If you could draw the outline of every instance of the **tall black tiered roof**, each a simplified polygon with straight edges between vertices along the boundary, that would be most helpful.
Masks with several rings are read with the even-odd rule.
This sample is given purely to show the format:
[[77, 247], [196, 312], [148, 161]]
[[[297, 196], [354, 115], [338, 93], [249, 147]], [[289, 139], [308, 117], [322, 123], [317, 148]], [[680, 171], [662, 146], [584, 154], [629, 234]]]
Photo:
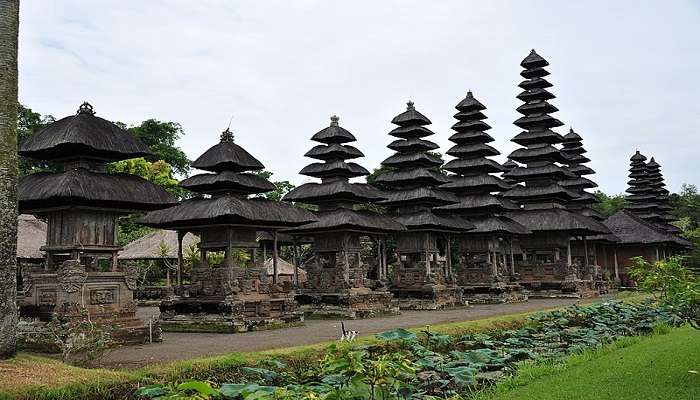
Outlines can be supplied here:
[[[475, 98], [470, 90], [464, 99], [455, 108], [459, 111], [454, 115], [458, 122], [452, 126], [457, 133], [449, 139], [456, 144], [446, 152], [455, 158], [443, 167], [454, 174], [449, 176], [450, 181], [439, 188], [455, 193], [459, 202], [439, 207], [439, 210], [466, 217], [477, 226], [473, 233], [499, 233], [524, 234], [530, 232], [523, 226], [498, 214], [508, 210], [513, 210], [518, 208], [515, 204], [492, 193], [510, 189], [512, 186], [488, 172], [499, 172], [506, 169], [486, 157], [500, 154], [496, 149], [487, 144], [495, 140], [484, 132], [492, 128], [482, 120], [487, 118], [482, 111], [487, 108]], [[485, 170], [486, 164], [493, 167]]]
[[669, 212], [673, 209], [669, 201], [669, 192], [665, 187], [665, 181], [662, 173], [661, 172], [661, 167], [655, 160], [653, 156], [646, 165], [647, 181], [652, 189], [653, 189], [656, 196], [655, 201], [658, 206], [656, 211], [660, 218], [653, 222], [657, 222], [662, 228], [671, 233], [679, 233], [680, 229], [669, 223], [677, 219]]
[[[396, 219], [410, 230], [437, 230], [459, 232], [475, 228], [472, 224], [460, 218], [448, 218], [437, 215], [432, 212], [433, 207], [457, 203], [457, 197], [449, 192], [437, 189], [437, 186], [450, 181], [440, 170], [443, 162], [440, 157], [429, 152], [438, 148], [436, 144], [423, 138], [435, 134], [426, 126], [432, 124], [428, 118], [415, 109], [414, 102], [408, 101], [407, 110], [392, 119], [392, 123], [398, 126], [388, 134], [399, 139], [392, 142], [388, 147], [396, 152], [381, 163], [385, 170], [376, 177], [376, 184], [387, 189], [388, 199], [379, 203], [390, 207], [397, 215]], [[468, 166], [462, 165], [456, 168], [492, 168], [486, 165], [480, 166]], [[489, 151], [482, 149], [471, 149], [478, 152]], [[493, 164], [500, 169], [500, 165], [494, 162]]]
[[20, 212], [39, 212], [50, 208], [73, 207], [94, 207], [120, 212], [146, 211], [166, 207], [177, 203], [176, 199], [162, 188], [138, 176], [124, 173], [106, 174], [106, 162], [150, 155], [150, 150], [142, 141], [111, 122], [96, 116], [92, 106], [86, 102], [81, 105], [76, 115], [66, 117], [50, 124], [21, 144], [18, 151], [20, 155], [40, 160], [51, 161], [64, 167], [63, 171], [55, 173], [34, 173], [21, 178], [18, 185], [18, 200]]
[[307, 183], [293, 189], [284, 196], [283, 201], [299, 202], [319, 205], [318, 221], [288, 230], [292, 233], [312, 233], [326, 231], [351, 230], [365, 232], [380, 233], [405, 230], [403, 226], [392, 219], [378, 214], [366, 211], [356, 211], [351, 208], [358, 203], [371, 203], [386, 199], [386, 194], [369, 184], [349, 182], [349, 178], [369, 174], [369, 172], [358, 164], [345, 162], [365, 155], [357, 148], [347, 144], [356, 140], [352, 134], [340, 126], [338, 116], [332, 116], [330, 126], [313, 135], [311, 139], [322, 144], [314, 147], [304, 155], [324, 162], [314, 163], [304, 168], [300, 173], [309, 176], [322, 178], [320, 183]]
[[646, 157], [638, 151], [630, 158], [630, 169], [627, 193], [626, 199], [628, 203], [625, 208], [641, 218], [651, 221], [659, 220], [661, 216], [658, 212], [658, 204], [656, 201], [656, 193], [655, 189], [651, 187], [647, 175]]
[[186, 200], [176, 206], [151, 212], [141, 219], [141, 223], [152, 227], [173, 229], [198, 228], [215, 225], [237, 225], [264, 228], [277, 228], [292, 227], [316, 221], [312, 214], [302, 209], [288, 204], [260, 198], [247, 198], [252, 194], [259, 194], [274, 190], [274, 185], [266, 179], [246, 171], [263, 170], [263, 164], [241, 147], [234, 143], [233, 133], [227, 129], [221, 135], [220, 142], [209, 149], [192, 164], [196, 168], [214, 172], [195, 175], [182, 181], [181, 186], [190, 190], [212, 196], [208, 198], [195, 198]]
[[570, 208], [580, 213], [602, 221], [606, 218], [591, 208], [591, 205], [598, 202], [597, 198], [591, 193], [585, 190], [599, 186], [595, 182], [585, 176], [595, 172], [584, 164], [590, 162], [590, 159], [584, 155], [587, 151], [583, 146], [581, 136], [575, 132], [571, 127], [569, 131], [564, 137], [563, 146], [561, 150], [562, 154], [567, 158], [566, 165], [566, 169], [575, 176], [574, 177], [560, 181], [560, 185], [578, 194], [578, 198], [572, 200], [569, 205]]
[[504, 174], [504, 178], [517, 182], [523, 182], [524, 186], [519, 185], [503, 193], [503, 196], [521, 204], [528, 204], [554, 201], [565, 204], [579, 196], [557, 183], [562, 180], [575, 177], [556, 163], [566, 163], [566, 157], [553, 144], [563, 143], [563, 137], [550, 129], [563, 125], [560, 121], [549, 114], [559, 110], [547, 101], [556, 97], [546, 89], [553, 85], [543, 78], [550, 74], [543, 68], [550, 64], [533, 50], [520, 64], [525, 70], [520, 74], [526, 79], [518, 85], [524, 90], [516, 97], [525, 103], [516, 109], [524, 116], [516, 120], [513, 124], [525, 130], [511, 140], [524, 147], [515, 150], [507, 158], [525, 166], [516, 167]]
[[559, 182], [576, 179], [577, 175], [558, 165], [569, 161], [568, 156], [553, 145], [565, 142], [564, 137], [551, 130], [564, 124], [550, 114], [559, 110], [548, 101], [556, 97], [547, 89], [554, 86], [544, 78], [550, 74], [544, 68], [550, 64], [533, 50], [520, 64], [524, 69], [520, 75], [526, 79], [518, 85], [524, 90], [516, 97], [525, 103], [516, 109], [522, 116], [513, 123], [524, 130], [511, 140], [522, 146], [510, 154], [507, 158], [525, 166], [516, 166], [502, 176], [514, 183], [521, 183], [501, 194], [506, 198], [523, 205], [524, 209], [513, 211], [506, 215], [533, 231], [565, 231], [582, 235], [609, 232], [602, 224], [591, 218], [559, 208], [580, 197], [580, 194], [559, 184]]

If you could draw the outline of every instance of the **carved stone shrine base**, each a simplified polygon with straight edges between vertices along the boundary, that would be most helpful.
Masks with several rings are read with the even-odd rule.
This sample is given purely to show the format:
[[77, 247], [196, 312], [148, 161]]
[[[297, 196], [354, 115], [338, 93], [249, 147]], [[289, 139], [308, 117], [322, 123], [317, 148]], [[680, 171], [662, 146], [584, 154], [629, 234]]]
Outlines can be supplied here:
[[515, 283], [496, 282], [498, 283], [484, 284], [462, 285], [463, 297], [469, 304], [498, 304], [523, 302], [527, 301], [528, 297], [521, 286]]
[[305, 316], [298, 310], [292, 294], [271, 295], [267, 294], [244, 294], [221, 297], [214, 296], [178, 297], [162, 301], [160, 306], [161, 316], [161, 326], [164, 331], [183, 332], [234, 333], [274, 329], [302, 324]]
[[393, 296], [390, 292], [365, 288], [358, 288], [332, 292], [316, 292], [304, 290], [301, 294], [297, 295], [296, 299], [307, 318], [318, 319], [361, 319], [400, 314], [399, 308], [392, 301]]
[[390, 289], [394, 296], [394, 301], [401, 310], [435, 310], [465, 306], [469, 303], [463, 299], [462, 290], [459, 286], [452, 284], [442, 285], [444, 284], [426, 284], [420, 288], [392, 288]]
[[134, 280], [130, 273], [120, 272], [98, 272], [88, 271], [76, 261], [65, 261], [55, 272], [48, 272], [41, 269], [26, 271], [23, 276], [23, 290], [18, 294], [21, 323], [19, 327], [19, 344], [25, 348], [43, 351], [52, 349], [55, 345], [55, 339], [51, 338], [46, 326], [48, 322], [55, 318], [64, 321], [85, 318], [86, 312], [92, 322], [109, 325], [113, 340], [118, 344], [141, 344], [161, 340], [160, 330], [157, 321], [145, 321], [136, 316], [136, 305], [133, 299]]
[[584, 298], [595, 297], [599, 295], [599, 291], [596, 287], [592, 279], [581, 279], [578, 271], [576, 267], [566, 265], [564, 261], [552, 263], [542, 264], [535, 264], [517, 265], [516, 270], [520, 277], [519, 283], [524, 289], [529, 298]]

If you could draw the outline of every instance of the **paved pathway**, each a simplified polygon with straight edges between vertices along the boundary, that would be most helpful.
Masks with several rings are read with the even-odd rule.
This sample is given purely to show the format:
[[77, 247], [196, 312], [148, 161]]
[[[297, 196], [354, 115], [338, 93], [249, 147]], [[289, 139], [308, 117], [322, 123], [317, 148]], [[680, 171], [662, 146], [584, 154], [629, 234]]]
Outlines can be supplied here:
[[[319, 343], [339, 339], [339, 320], [309, 320], [304, 326], [265, 331], [231, 334], [185, 333], [163, 333], [163, 342], [139, 346], [130, 346], [117, 349], [102, 360], [103, 365], [111, 367], [136, 367], [153, 363], [238, 352], [256, 351]], [[404, 311], [402, 315], [362, 320], [345, 321], [347, 329], [358, 330], [362, 336], [397, 328], [407, 328], [453, 322], [481, 319], [496, 316], [546, 309], [573, 304], [582, 301], [574, 299], [540, 299], [523, 303], [492, 305], [473, 305], [468, 308], [442, 311]], [[157, 308], [142, 308], [139, 313], [144, 317], [158, 312]]]

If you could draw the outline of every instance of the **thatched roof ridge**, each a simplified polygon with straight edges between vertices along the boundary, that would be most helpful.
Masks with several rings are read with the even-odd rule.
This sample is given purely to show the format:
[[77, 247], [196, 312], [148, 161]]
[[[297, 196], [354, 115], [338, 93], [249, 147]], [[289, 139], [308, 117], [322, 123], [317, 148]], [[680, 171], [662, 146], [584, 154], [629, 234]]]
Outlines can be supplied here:
[[465, 176], [455, 175], [447, 176], [451, 181], [440, 186], [438, 188], [456, 193], [473, 192], [496, 192], [510, 189], [511, 185], [508, 184], [501, 179], [495, 176], [487, 174], [482, 174], [478, 175]]
[[555, 164], [548, 164], [541, 166], [520, 167], [516, 165], [511, 169], [504, 173], [503, 177], [518, 181], [525, 181], [538, 179], [547, 177], [563, 179], [564, 178], [572, 178], [575, 176], [570, 171]]
[[619, 238], [621, 244], [676, 244], [685, 246], [684, 239], [676, 237], [664, 231], [659, 227], [639, 217], [630, 211], [624, 210], [620, 210], [609, 217], [603, 222], [615, 236]]
[[555, 162], [566, 162], [567, 158], [560, 152], [560, 150], [550, 145], [543, 145], [538, 147], [520, 148], [515, 150], [508, 155], [508, 158], [520, 162], [525, 162], [537, 160], [545, 160]]
[[324, 211], [317, 213], [318, 221], [292, 228], [283, 230], [287, 233], [296, 235], [301, 234], [309, 234], [334, 231], [353, 231], [367, 233], [386, 233], [403, 231], [407, 228], [397, 222], [392, 218], [368, 211], [358, 211], [345, 208], [328, 211]]
[[514, 137], [511, 141], [521, 145], [526, 146], [530, 144], [543, 143], [551, 144], [555, 144], [563, 142], [563, 137], [559, 134], [549, 129], [538, 129], [536, 130], [522, 131]]
[[493, 160], [485, 158], [463, 159], [455, 158], [444, 164], [443, 168], [448, 171], [460, 174], [465, 174], [478, 172], [495, 173], [504, 171], [503, 166], [497, 162]]
[[555, 183], [545, 186], [522, 186], [518, 185], [507, 191], [502, 194], [504, 197], [521, 202], [532, 202], [544, 199], [554, 198], [566, 200], [572, 200], [580, 196], [576, 193], [571, 191]]
[[473, 217], [468, 220], [475, 225], [475, 229], [467, 234], [481, 234], [485, 233], [513, 235], [524, 235], [532, 233], [528, 228], [504, 216], [484, 216], [480, 217]]
[[17, 238], [17, 258], [21, 259], [38, 260], [44, 258], [44, 253], [39, 249], [46, 244], [47, 234], [47, 224], [31, 215], [23, 214], [18, 215]]
[[421, 185], [439, 185], [449, 181], [445, 175], [435, 170], [422, 167], [418, 167], [416, 168], [405, 168], [394, 170], [389, 170], [382, 173], [376, 177], [376, 182], [381, 184], [390, 185], [408, 185], [412, 184]]
[[552, 208], [548, 209], [544, 209], [522, 210], [505, 213], [504, 215], [533, 231], [564, 231], [574, 235], [588, 235], [607, 234], [611, 231], [604, 225], [591, 218], [580, 215], [570, 211], [558, 208]]
[[416, 167], [420, 166], [425, 167], [434, 167], [442, 165], [443, 161], [440, 157], [435, 156], [424, 151], [417, 152], [398, 152], [387, 158], [381, 162], [382, 165], [395, 168], [406, 167]]
[[264, 165], [244, 149], [233, 141], [233, 135], [228, 129], [222, 133], [220, 143], [213, 146], [206, 151], [192, 163], [192, 167], [199, 169], [215, 172], [228, 171], [236, 172], [253, 171], [264, 169]]
[[387, 199], [379, 202], [379, 204], [396, 206], [401, 205], [410, 205], [419, 202], [422, 204], [441, 205], [454, 203], [458, 201], [456, 196], [449, 192], [436, 189], [432, 187], [422, 186], [416, 188], [401, 190], [395, 190], [387, 193]]
[[142, 141], [111, 122], [96, 116], [88, 103], [83, 103], [76, 115], [63, 118], [50, 124], [23, 142], [19, 147], [18, 153], [23, 156], [41, 160], [68, 160], [82, 158], [94, 159], [104, 161], [115, 161], [146, 156], [151, 154], [149, 148]]
[[461, 112], [480, 110], [484, 110], [487, 108], [483, 104], [474, 97], [472, 92], [468, 91], [464, 99], [459, 102], [455, 107], [455, 108]]
[[263, 193], [275, 190], [275, 185], [263, 178], [253, 174], [241, 173], [237, 173], [230, 171], [223, 171], [215, 174], [207, 173], [194, 175], [180, 182], [180, 186], [191, 191], [202, 193], [231, 192], [248, 194]]
[[307, 157], [321, 160], [342, 159], [350, 159], [364, 157], [364, 155], [360, 150], [353, 146], [334, 143], [326, 145], [319, 145], [315, 146], [303, 155]]
[[493, 147], [487, 144], [483, 143], [472, 143], [470, 144], [457, 144], [450, 148], [446, 153], [447, 154], [456, 157], [474, 157], [491, 156], [495, 156], [501, 153]]
[[356, 140], [355, 136], [347, 130], [339, 125], [339, 118], [336, 116], [332, 116], [330, 126], [323, 129], [318, 132], [311, 137], [311, 140], [326, 144], [339, 144], [351, 142], [355, 142]]
[[452, 142], [460, 144], [477, 143], [487, 143], [495, 141], [495, 139], [487, 133], [482, 131], [466, 131], [455, 133], [448, 138]]
[[418, 125], [406, 125], [404, 126], [400, 126], [390, 131], [388, 135], [392, 136], [405, 139], [417, 138], [421, 138], [429, 136], [434, 135], [434, 132], [424, 126]]
[[417, 138], [411, 138], [409, 139], [397, 139], [390, 143], [387, 147], [390, 149], [401, 152], [419, 151], [434, 150], [440, 147], [434, 142]]
[[208, 199], [189, 199], [176, 206], [161, 210], [149, 212], [139, 222], [150, 227], [173, 229], [177, 228], [198, 227], [209, 225], [237, 225], [252, 226], [262, 228], [280, 228], [294, 226], [316, 221], [316, 217], [307, 211], [286, 203], [257, 198], [251, 199], [244, 199], [232, 196], [224, 196]]
[[21, 212], [28, 212], [32, 210], [68, 206], [79, 206], [102, 207], [116, 210], [129, 211], [145, 211], [163, 208], [177, 203], [176, 199], [162, 188], [138, 176], [124, 173], [110, 174], [92, 171], [82, 168], [72, 168], [60, 173], [35, 173], [21, 178], [18, 185], [18, 196], [19, 208]]
[[[155, 230], [127, 244], [118, 254], [118, 258], [124, 260], [157, 260], [162, 259], [177, 260], [178, 240], [178, 236], [176, 231], [168, 230]], [[182, 249], [187, 249], [191, 246], [199, 243], [199, 238], [195, 235], [191, 233], [186, 233], [183, 238]]]
[[407, 110], [393, 118], [391, 122], [394, 124], [401, 126], [418, 125], [430, 125], [431, 121], [425, 116], [416, 110], [412, 101], [407, 101]]
[[305, 175], [319, 178], [330, 177], [346, 177], [348, 178], [369, 175], [369, 171], [357, 163], [351, 162], [347, 162], [340, 160], [329, 161], [331, 162], [317, 163], [312, 163], [303, 168], [299, 173]]
[[454, 216], [446, 217], [440, 216], [428, 210], [407, 214], [402, 214], [394, 218], [411, 231], [418, 231], [422, 230], [433, 231], [439, 231], [453, 233], [467, 232], [475, 228], [474, 224], [464, 219]]
[[308, 183], [298, 186], [287, 193], [283, 198], [284, 201], [288, 201], [317, 204], [324, 202], [339, 201], [362, 202], [373, 202], [386, 199], [388, 194], [370, 185], [359, 183], [351, 183], [347, 181], [339, 180], [337, 181], [322, 183]]

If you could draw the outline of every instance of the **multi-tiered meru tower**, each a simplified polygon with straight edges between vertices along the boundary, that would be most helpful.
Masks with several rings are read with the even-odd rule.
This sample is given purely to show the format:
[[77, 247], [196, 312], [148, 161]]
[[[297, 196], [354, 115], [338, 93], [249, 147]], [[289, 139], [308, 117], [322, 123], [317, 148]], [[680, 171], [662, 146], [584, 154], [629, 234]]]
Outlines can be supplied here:
[[386, 199], [386, 195], [374, 187], [364, 183], [350, 183], [351, 178], [369, 175], [368, 171], [357, 163], [345, 161], [365, 156], [360, 150], [349, 144], [356, 141], [354, 135], [340, 126], [338, 116], [332, 116], [330, 125], [312, 136], [311, 140], [321, 143], [307, 152], [305, 156], [322, 161], [308, 165], [299, 173], [321, 179], [321, 183], [306, 183], [292, 190], [284, 196], [283, 200], [317, 205], [319, 221], [287, 230], [288, 233], [312, 237], [314, 257], [304, 265], [308, 277], [297, 299], [304, 310], [316, 316], [338, 316], [346, 318], [361, 318], [390, 313], [398, 313], [398, 308], [392, 304], [392, 295], [384, 285], [388, 269], [385, 236], [389, 233], [405, 231], [405, 227], [391, 218], [369, 211], [354, 211], [354, 206], [364, 203], [372, 203]]
[[176, 199], [160, 187], [135, 175], [107, 172], [107, 163], [149, 155], [151, 150], [142, 142], [111, 122], [96, 116], [91, 104], [83, 103], [75, 115], [66, 117], [52, 123], [20, 145], [19, 155], [50, 162], [59, 166], [61, 172], [39, 172], [24, 177], [20, 180], [18, 189], [20, 213], [33, 214], [46, 219], [48, 224], [46, 243], [42, 248], [46, 255], [44, 269], [23, 272], [24, 289], [20, 295], [20, 316], [35, 317], [48, 322], [53, 316], [66, 317], [80, 316], [85, 309], [92, 320], [115, 319], [120, 328], [115, 334], [117, 340], [123, 342], [142, 342], [148, 339], [148, 327], [138, 318], [132, 292], [136, 287], [136, 275], [131, 271], [121, 269], [117, 261], [117, 252], [121, 250], [117, 238], [118, 218], [123, 215], [166, 207], [177, 203]]
[[583, 296], [595, 294], [590, 265], [575, 265], [571, 257], [570, 239], [609, 232], [604, 226], [593, 219], [568, 210], [567, 206], [581, 195], [560, 185], [560, 181], [577, 177], [558, 164], [568, 162], [567, 157], [553, 145], [563, 143], [564, 138], [551, 129], [562, 125], [561, 121], [549, 115], [559, 110], [548, 102], [556, 97], [546, 89], [553, 85], [544, 78], [550, 74], [543, 68], [550, 64], [533, 50], [520, 64], [524, 69], [520, 75], [526, 79], [518, 85], [524, 90], [516, 97], [525, 103], [516, 109], [524, 115], [513, 123], [524, 130], [511, 140], [523, 147], [512, 152], [508, 158], [524, 166], [517, 167], [505, 174], [506, 178], [522, 183], [503, 193], [503, 196], [519, 204], [522, 209], [505, 214], [525, 226], [534, 233], [524, 237], [520, 242], [522, 253], [515, 268], [520, 275], [522, 284], [536, 295], [563, 295]]
[[432, 211], [435, 207], [456, 203], [458, 199], [450, 193], [435, 188], [439, 185], [449, 181], [439, 169], [443, 162], [439, 156], [429, 153], [439, 147], [434, 143], [423, 138], [435, 134], [426, 127], [431, 121], [415, 109], [413, 102], [408, 101], [406, 111], [393, 118], [392, 123], [398, 126], [388, 134], [398, 139], [387, 146], [397, 152], [382, 162], [383, 170], [376, 178], [376, 184], [388, 190], [388, 199], [379, 203], [388, 207], [395, 219], [406, 227], [407, 231], [395, 235], [397, 258], [391, 284], [391, 290], [400, 301], [403, 308], [438, 308], [463, 304], [461, 290], [456, 284], [452, 271], [450, 241], [452, 236], [473, 229], [474, 225], [459, 218], [439, 216]]
[[[183, 201], [180, 205], [147, 214], [141, 222], [148, 226], [178, 231], [180, 262], [182, 258], [181, 240], [186, 232], [197, 233], [201, 239], [198, 246], [201, 259], [192, 267], [192, 285], [177, 288], [175, 297], [162, 301], [160, 308], [164, 329], [176, 331], [237, 332], [277, 327], [284, 323], [296, 323], [303, 320], [303, 315], [297, 311], [291, 287], [278, 284], [276, 272], [270, 281], [263, 261], [253, 255], [258, 248], [256, 231], [269, 231], [275, 237], [278, 230], [316, 221], [315, 217], [307, 211], [285, 203], [248, 196], [265, 193], [275, 189], [271, 182], [249, 171], [259, 171], [265, 167], [256, 158], [235, 143], [233, 133], [227, 130], [222, 133], [220, 142], [209, 149], [192, 163], [192, 167], [210, 172], [192, 176], [182, 181], [181, 186], [202, 196]], [[273, 266], [278, 261], [277, 246], [273, 246]]]
[[526, 300], [519, 285], [513, 282], [514, 239], [521, 235], [530, 233], [527, 228], [501, 214], [506, 211], [519, 209], [514, 203], [494, 194], [512, 188], [500, 178], [491, 174], [503, 172], [505, 168], [487, 157], [501, 154], [487, 143], [495, 141], [486, 131], [492, 128], [483, 120], [487, 118], [482, 111], [487, 108], [474, 97], [471, 90], [455, 108], [459, 111], [454, 115], [458, 122], [451, 127], [457, 132], [449, 138], [455, 145], [446, 152], [454, 158], [443, 167], [454, 174], [447, 177], [451, 181], [439, 187], [453, 193], [457, 196], [459, 202], [439, 207], [438, 210], [463, 217], [475, 225], [475, 230], [457, 236], [457, 249], [458, 259], [453, 260], [453, 267], [458, 284], [462, 287], [465, 299], [472, 303], [495, 303]]

